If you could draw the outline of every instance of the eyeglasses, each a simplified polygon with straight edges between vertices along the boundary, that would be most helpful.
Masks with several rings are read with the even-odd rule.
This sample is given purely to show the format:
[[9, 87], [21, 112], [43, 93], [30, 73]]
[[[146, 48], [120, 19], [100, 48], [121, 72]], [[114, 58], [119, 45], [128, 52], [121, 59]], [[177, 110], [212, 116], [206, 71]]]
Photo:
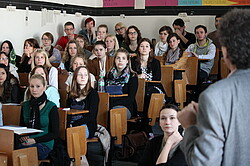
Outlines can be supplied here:
[[137, 35], [139, 33], [135, 32], [130, 32], [127, 34], [132, 35]]
[[71, 29], [65, 29], [65, 31], [71, 31], [75, 29], [73, 28], [69, 28]]
[[46, 38], [42, 38], [43, 41], [50, 41], [52, 39]]
[[123, 29], [125, 27], [121, 27], [121, 28], [114, 29], [117, 31], [119, 31]]
[[9, 59], [6, 57], [4, 58], [0, 58], [0, 60], [4, 60], [5, 61]]

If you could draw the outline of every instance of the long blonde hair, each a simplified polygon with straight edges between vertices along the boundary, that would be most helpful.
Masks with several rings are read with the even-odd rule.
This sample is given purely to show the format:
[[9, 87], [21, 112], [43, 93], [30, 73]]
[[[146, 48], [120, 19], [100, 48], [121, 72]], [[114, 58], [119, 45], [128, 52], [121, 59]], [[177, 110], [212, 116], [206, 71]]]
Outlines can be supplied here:
[[47, 68], [51, 68], [52, 66], [50, 62], [47, 54], [46, 51], [45, 51], [42, 49], [37, 49], [34, 53], [33, 57], [32, 55], [31, 69], [32, 69], [36, 66], [38, 65], [36, 64], [35, 63], [35, 58], [38, 53], [40, 53], [44, 56], [45, 60], [45, 64], [43, 66]]
[[114, 35], [108, 34], [105, 38], [104, 42], [105, 41], [106, 44], [106, 39], [109, 37], [111, 37], [113, 40], [115, 44], [113, 49], [116, 51], [119, 49], [119, 44], [117, 39]]

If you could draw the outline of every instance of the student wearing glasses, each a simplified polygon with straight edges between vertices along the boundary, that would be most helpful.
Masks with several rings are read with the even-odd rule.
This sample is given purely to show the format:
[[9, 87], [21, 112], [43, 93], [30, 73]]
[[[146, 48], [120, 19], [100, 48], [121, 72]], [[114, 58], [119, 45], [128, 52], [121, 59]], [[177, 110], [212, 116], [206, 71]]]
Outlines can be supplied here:
[[64, 51], [68, 42], [69, 41], [74, 39], [77, 35], [78, 34], [74, 34], [75, 30], [74, 24], [73, 23], [69, 21], [70, 22], [66, 22], [64, 25], [64, 31], [66, 34], [66, 36], [62, 36], [58, 41], [56, 46], [55, 46], [58, 50], [63, 51]]
[[41, 48], [46, 51], [47, 54], [50, 62], [53, 63], [60, 63], [61, 61], [61, 56], [60, 52], [57, 48], [53, 47], [52, 43], [54, 42], [54, 38], [53, 35], [49, 32], [45, 32], [42, 36], [41, 41], [42, 39], [42, 44]]
[[137, 46], [138, 48], [138, 44], [141, 38], [141, 34], [139, 29], [135, 26], [133, 25], [129, 27], [128, 26], [128, 30], [127, 28], [125, 39], [122, 45], [122, 47], [126, 49], [130, 54], [136, 54], [138, 53]]
[[124, 23], [120, 22], [116, 24], [115, 27], [116, 38], [117, 38], [119, 45], [120, 48], [122, 44], [125, 39], [126, 33], [126, 27]]

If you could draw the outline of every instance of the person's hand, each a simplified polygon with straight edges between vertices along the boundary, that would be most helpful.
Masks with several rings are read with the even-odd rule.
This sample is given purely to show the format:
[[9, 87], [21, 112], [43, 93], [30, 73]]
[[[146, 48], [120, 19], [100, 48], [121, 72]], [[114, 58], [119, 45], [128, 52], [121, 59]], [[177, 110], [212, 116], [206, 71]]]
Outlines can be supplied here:
[[194, 56], [198, 58], [198, 56], [195, 52], [191, 52], [193, 56]]
[[101, 41], [102, 40], [101, 36], [99, 36], [97, 35], [96, 39], [97, 41]]
[[176, 29], [175, 32], [178, 36], [181, 36], [182, 34], [182, 32], [178, 29]]
[[172, 146], [172, 148], [176, 146], [175, 145], [179, 143], [182, 139], [183, 138], [178, 131], [177, 129], [176, 131], [169, 136], [166, 141], [166, 144], [168, 144]]
[[146, 74], [142, 73], [143, 74], [139, 74], [138, 77], [139, 78], [147, 79], [145, 78], [147, 78]]
[[185, 129], [191, 126], [196, 124], [196, 118], [198, 110], [198, 104], [192, 101], [189, 105], [184, 108], [179, 112], [178, 111], [177, 117], [183, 128], [185, 128]]
[[25, 146], [31, 145], [36, 143], [34, 139], [30, 138], [28, 139], [26, 140], [28, 141], [23, 142], [22, 145]]
[[29, 57], [31, 57], [31, 51], [30, 53], [29, 49], [24, 49], [24, 54]]

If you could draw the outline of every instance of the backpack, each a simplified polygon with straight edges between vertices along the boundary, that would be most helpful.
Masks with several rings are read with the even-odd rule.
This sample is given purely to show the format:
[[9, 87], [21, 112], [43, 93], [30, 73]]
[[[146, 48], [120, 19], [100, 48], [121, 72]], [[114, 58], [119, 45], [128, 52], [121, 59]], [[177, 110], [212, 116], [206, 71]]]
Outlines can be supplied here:
[[70, 166], [70, 159], [68, 154], [67, 151], [65, 144], [65, 143], [62, 139], [58, 138], [56, 140], [55, 138], [54, 146], [53, 150], [50, 152], [49, 156], [51, 160], [51, 165], [54, 166]]
[[145, 132], [141, 131], [142, 132], [131, 132], [131, 133], [124, 136], [123, 137], [123, 144], [122, 149], [116, 152], [115, 156], [119, 159], [123, 160], [126, 159], [130, 161], [137, 162], [139, 161], [142, 156], [148, 140], [147, 136]]

